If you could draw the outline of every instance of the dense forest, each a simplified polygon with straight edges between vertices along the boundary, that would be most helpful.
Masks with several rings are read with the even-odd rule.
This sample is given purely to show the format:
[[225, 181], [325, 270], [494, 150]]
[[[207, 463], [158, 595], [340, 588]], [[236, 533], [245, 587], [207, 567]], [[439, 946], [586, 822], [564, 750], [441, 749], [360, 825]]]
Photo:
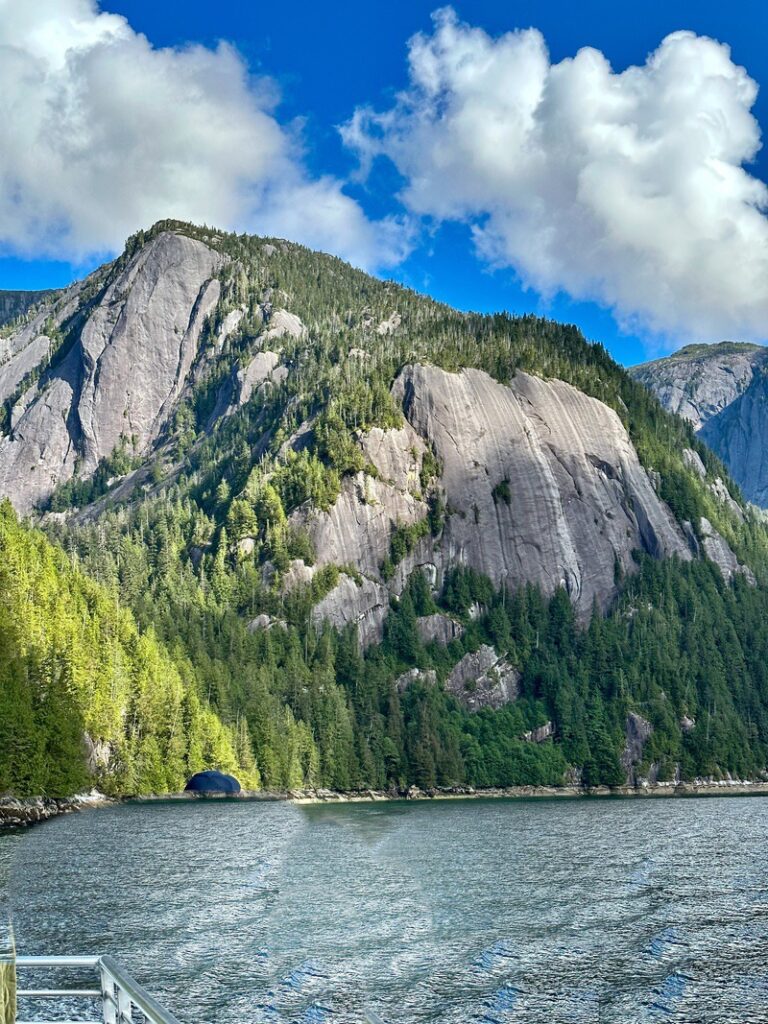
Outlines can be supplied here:
[[[211, 763], [242, 773], [251, 785], [258, 785], [259, 778], [246, 729], [226, 728], [203, 699], [193, 665], [178, 650], [172, 655], [159, 643], [151, 628], [141, 631], [119, 597], [75, 570], [62, 552], [53, 547], [41, 533], [20, 526], [8, 501], [0, 502], [0, 793], [67, 795], [97, 779], [108, 792], [152, 793], [179, 790], [189, 774]], [[98, 768], [109, 756], [111, 772], [102, 775]], [[90, 751], [83, 748], [85, 735], [95, 738]]]
[[[128, 436], [91, 478], [75, 478], [54, 492], [44, 524], [49, 539], [17, 523], [7, 504], [0, 519], [0, 632], [3, 711], [0, 723], [0, 791], [62, 793], [94, 781], [114, 793], [177, 790], [186, 772], [214, 764], [237, 771], [247, 784], [276, 788], [314, 786], [353, 789], [418, 786], [552, 784], [580, 778], [588, 784], [621, 784], [627, 715], [634, 711], [653, 727], [638, 771], [659, 777], [758, 776], [768, 765], [768, 531], [755, 513], [734, 514], [714, 497], [707, 481], [728, 474], [682, 420], [668, 414], [597, 345], [587, 343], [575, 328], [535, 318], [463, 314], [299, 246], [164, 222], [152, 230], [182, 230], [227, 253], [221, 300], [209, 321], [186, 391], [153, 452], [137, 452]], [[418, 571], [391, 605], [383, 642], [362, 652], [354, 628], [341, 632], [312, 624], [310, 611], [350, 567], [325, 565], [308, 585], [287, 590], [280, 581], [292, 557], [311, 565], [315, 555], [307, 535], [291, 526], [290, 513], [304, 504], [331, 507], [347, 473], [372, 472], [358, 441], [361, 431], [403, 422], [389, 389], [402, 365], [418, 360], [453, 370], [472, 365], [507, 383], [519, 369], [568, 381], [616, 410], [678, 522], [696, 525], [706, 515], [755, 574], [757, 587], [737, 575], [731, 584], [706, 560], [658, 562], [637, 554], [637, 571], [620, 579], [615, 604], [578, 623], [564, 590], [548, 598], [531, 586], [510, 593], [458, 566], [434, 590]], [[302, 335], [280, 338], [285, 378], [258, 390], [229, 416], [218, 415], [239, 366], [258, 346], [265, 302], [290, 309], [306, 326]], [[488, 643], [520, 673], [518, 699], [503, 708], [472, 713], [441, 685], [457, 661]], [[464, 632], [446, 646], [421, 641], [417, 620], [438, 610], [454, 618]], [[426, 457], [421, 482], [431, 515], [419, 528], [439, 533], [441, 516], [437, 460]], [[139, 233], [116, 264], [96, 277], [91, 300], [153, 234]], [[394, 532], [389, 570], [419, 538], [404, 530]], [[697, 450], [707, 470], [704, 480], [684, 465], [683, 449]], [[217, 343], [220, 327], [235, 309], [244, 313], [222, 346]], [[64, 353], [81, 320], [64, 326], [56, 350]], [[550, 722], [553, 736], [540, 744], [523, 737]], [[84, 732], [109, 758], [81, 753]], [[297, 452], [285, 443], [307, 424], [305, 445]], [[269, 615], [269, 628], [248, 628], [257, 615]], [[412, 667], [421, 670], [408, 686], [397, 682]]]

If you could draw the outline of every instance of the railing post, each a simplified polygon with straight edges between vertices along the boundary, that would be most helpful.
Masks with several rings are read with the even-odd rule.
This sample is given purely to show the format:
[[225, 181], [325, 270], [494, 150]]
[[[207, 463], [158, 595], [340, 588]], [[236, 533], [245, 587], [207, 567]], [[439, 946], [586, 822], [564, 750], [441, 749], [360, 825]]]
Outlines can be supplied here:
[[16, 1018], [16, 976], [15, 953], [10, 927], [0, 926], [0, 1024], [15, 1024]]
[[104, 1024], [117, 1024], [118, 1020], [118, 1014], [117, 991], [114, 979], [102, 962], [100, 967], [102, 998]]
[[117, 996], [117, 1004], [118, 1024], [132, 1024], [132, 1001], [130, 997], [118, 983]]
[[[25, 969], [57, 969], [72, 968], [98, 972], [100, 987], [47, 989], [15, 988], [15, 970], [13, 978], [13, 1008], [15, 1013], [15, 995], [21, 996], [25, 999], [78, 999], [101, 1000], [102, 1008], [101, 1018], [105, 1024], [134, 1024], [134, 1010], [138, 1013], [139, 1018], [147, 1024], [179, 1024], [178, 1020], [169, 1012], [109, 955], [99, 956], [22, 956], [10, 961], [10, 967]], [[14, 1024], [14, 1016], [7, 1020], [3, 1017], [2, 989], [0, 989], [0, 1024]], [[0, 935], [0, 967], [2, 964], [2, 939]]]

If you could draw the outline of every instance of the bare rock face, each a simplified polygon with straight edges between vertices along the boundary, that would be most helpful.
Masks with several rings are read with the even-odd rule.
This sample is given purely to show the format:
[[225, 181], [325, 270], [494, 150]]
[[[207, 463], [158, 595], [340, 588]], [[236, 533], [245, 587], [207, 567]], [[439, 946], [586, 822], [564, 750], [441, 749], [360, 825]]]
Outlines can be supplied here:
[[167, 231], [155, 237], [134, 256], [120, 274], [115, 277], [87, 319], [74, 345], [54, 373], [42, 377], [36, 392], [15, 421], [11, 435], [0, 442], [0, 493], [8, 493], [19, 511], [26, 512], [49, 496], [56, 485], [72, 477], [77, 459], [85, 476], [94, 471], [100, 459], [110, 455], [124, 437], [135, 439], [136, 451], [142, 451], [154, 440], [180, 394], [195, 355], [203, 322], [218, 300], [220, 283], [215, 278], [224, 258], [196, 240]]
[[0, 290], [0, 326], [4, 325], [27, 312], [33, 306], [38, 306], [55, 293], [50, 290], [29, 291], [11, 290]]
[[100, 276], [101, 271], [97, 271], [84, 281], [78, 282], [61, 292], [17, 293], [24, 295], [40, 295], [35, 308], [19, 326], [0, 338], [0, 402], [5, 402], [13, 395], [28, 373], [37, 368], [49, 355], [52, 349], [52, 339], [44, 332], [51, 327], [57, 330], [78, 307], [80, 294], [84, 286]]
[[471, 711], [478, 711], [484, 708], [497, 709], [515, 700], [519, 691], [519, 673], [489, 645], [482, 645], [477, 652], [467, 654], [455, 665], [446, 682], [446, 689]]
[[522, 734], [521, 739], [527, 742], [537, 743], [541, 743], [553, 737], [555, 732], [553, 721], [548, 721], [543, 725]]
[[268, 630], [273, 628], [286, 629], [287, 625], [284, 620], [275, 618], [263, 612], [248, 623], [247, 628], [250, 633], [255, 633], [264, 630]]
[[418, 682], [428, 686], [432, 686], [436, 685], [437, 679], [436, 673], [433, 669], [423, 670], [416, 668], [412, 668], [399, 676], [395, 681], [395, 686], [398, 692], [402, 693], [415, 683]]
[[376, 328], [376, 332], [383, 337], [394, 333], [400, 325], [402, 321], [401, 315], [397, 311], [393, 311], [388, 318], [380, 322]]
[[279, 354], [272, 351], [263, 351], [256, 354], [247, 366], [238, 372], [237, 376], [239, 387], [238, 405], [244, 405], [250, 400], [253, 390], [265, 381], [273, 378], [279, 362]]
[[201, 243], [171, 232], [158, 235], [136, 255], [122, 274], [108, 288], [101, 303], [91, 315], [82, 332], [79, 345], [84, 373], [77, 410], [83, 437], [84, 472], [93, 471], [99, 459], [113, 452], [122, 435], [137, 436], [139, 451], [154, 438], [178, 396], [194, 359], [203, 322], [218, 300], [221, 285], [213, 277], [223, 264], [222, 257]]
[[588, 613], [595, 599], [603, 606], [613, 594], [616, 562], [626, 571], [633, 571], [632, 549], [641, 548], [658, 557], [676, 554], [682, 559], [691, 558], [689, 548], [666, 505], [659, 499], [618, 417], [607, 406], [560, 381], [545, 381], [520, 372], [508, 388], [481, 371], [467, 369], [458, 374], [420, 365], [405, 368], [393, 387], [413, 428], [432, 445], [442, 465], [442, 485], [448, 512], [438, 554], [443, 566], [463, 563], [512, 588], [529, 580], [540, 585], [547, 594], [564, 585], [580, 612]]
[[373, 428], [360, 439], [361, 447], [368, 460], [376, 469], [384, 481], [403, 491], [419, 492], [419, 480], [425, 448], [423, 440], [413, 429], [409, 423], [401, 429], [391, 429]]
[[306, 528], [316, 552], [318, 564], [352, 565], [359, 571], [376, 580], [380, 579], [380, 566], [388, 555], [392, 531], [397, 523], [413, 524], [427, 515], [427, 506], [408, 491], [396, 487], [380, 479], [375, 479], [361, 472], [344, 480], [339, 498], [328, 512], [314, 510], [295, 513], [291, 521]]
[[287, 336], [299, 339], [305, 332], [305, 328], [298, 316], [283, 309], [273, 309], [267, 303], [263, 308], [265, 318], [268, 322], [267, 328], [261, 336], [261, 341], [265, 342]]
[[689, 448], [685, 448], [682, 453], [683, 457], [683, 461], [688, 468], [693, 470], [701, 479], [705, 479], [707, 474], [706, 468], [699, 453]]
[[671, 356], [634, 367], [630, 370], [633, 377], [653, 390], [664, 407], [690, 421], [696, 431], [700, 431], [706, 422], [721, 413], [748, 389], [763, 358], [763, 351], [759, 346], [724, 343], [720, 345], [695, 345], [687, 346]]
[[643, 759], [645, 745], [653, 732], [652, 724], [636, 712], [630, 712], [626, 720], [625, 737], [626, 735], [625, 746], [620, 760], [623, 768], [627, 773], [627, 780], [629, 785], [635, 785], [637, 781], [637, 767]]
[[225, 316], [219, 327], [217, 334], [217, 344], [221, 349], [229, 336], [236, 331], [245, 313], [244, 308], [239, 308], [231, 311]]
[[341, 573], [338, 584], [312, 609], [312, 621], [317, 624], [327, 621], [340, 630], [352, 623], [356, 626], [361, 647], [365, 648], [376, 642], [380, 641], [383, 634], [383, 627], [389, 608], [389, 592], [380, 584], [363, 576], [359, 584], [349, 576]]
[[417, 631], [423, 643], [430, 643], [434, 642], [446, 645], [454, 639], [461, 637], [464, 632], [464, 627], [458, 622], [443, 613], [435, 613], [431, 615], [420, 617], [417, 621]]
[[[399, 595], [413, 570], [429, 570], [431, 585], [439, 587], [445, 570], [457, 564], [468, 565], [509, 589], [531, 581], [550, 594], [563, 585], [584, 618], [590, 613], [594, 601], [605, 607], [615, 593], [616, 564], [626, 572], [634, 571], [633, 550], [640, 548], [658, 557], [692, 558], [690, 544], [656, 491], [617, 415], [604, 404], [559, 381], [545, 381], [520, 372], [508, 388], [477, 369], [450, 373], [431, 366], [406, 366], [392, 390], [408, 421], [400, 430], [373, 430], [358, 439], [368, 461], [376, 467], [376, 479], [362, 472], [344, 481], [339, 498], [328, 512], [302, 509], [292, 516], [295, 525], [307, 528], [320, 564], [350, 565], [382, 587], [381, 565], [389, 555], [394, 529], [422, 522], [429, 512], [419, 477], [427, 447], [432, 447], [442, 470], [436, 483], [447, 510], [441, 535], [423, 534], [395, 569], [387, 589]], [[423, 626], [425, 638], [446, 628], [432, 623]], [[451, 626], [439, 639], [450, 640]]]
[[727, 542], [713, 526], [706, 517], [702, 517], [699, 526], [704, 552], [709, 559], [717, 565], [726, 581], [730, 581], [736, 573], [743, 574], [753, 585], [756, 581], [754, 575], [749, 568], [741, 564]]
[[665, 407], [689, 420], [699, 435], [721, 458], [748, 499], [764, 507], [768, 506], [768, 384], [765, 371], [768, 366], [768, 350], [760, 346], [726, 342], [721, 344], [687, 346], [671, 356], [632, 368], [632, 375], [654, 392]]
[[708, 485], [710, 491], [719, 502], [727, 507], [731, 514], [741, 521], [744, 522], [744, 514], [740, 506], [735, 500], [721, 477], [717, 477]]
[[0, 366], [0, 402], [4, 402], [12, 396], [26, 375], [36, 368], [49, 354], [51, 346], [51, 339], [46, 335], [26, 330], [22, 333], [32, 335], [28, 338], [18, 337], [10, 340], [21, 343]]

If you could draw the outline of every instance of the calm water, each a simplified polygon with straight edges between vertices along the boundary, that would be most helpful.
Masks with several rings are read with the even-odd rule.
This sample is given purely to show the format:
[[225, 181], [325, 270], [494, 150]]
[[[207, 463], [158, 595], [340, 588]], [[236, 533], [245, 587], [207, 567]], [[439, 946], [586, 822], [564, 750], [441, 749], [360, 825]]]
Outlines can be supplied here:
[[127, 806], [62, 818], [22, 833], [0, 836], [0, 883], [8, 887], [20, 952], [31, 953], [112, 952], [187, 1024], [242, 1024], [292, 1021], [337, 1024], [380, 1018], [385, 1024], [400, 1022], [576, 1024], [580, 1022], [766, 1022], [768, 1016], [768, 799], [715, 798], [692, 800], [546, 802], [482, 801], [308, 807], [253, 803], [159, 803]]

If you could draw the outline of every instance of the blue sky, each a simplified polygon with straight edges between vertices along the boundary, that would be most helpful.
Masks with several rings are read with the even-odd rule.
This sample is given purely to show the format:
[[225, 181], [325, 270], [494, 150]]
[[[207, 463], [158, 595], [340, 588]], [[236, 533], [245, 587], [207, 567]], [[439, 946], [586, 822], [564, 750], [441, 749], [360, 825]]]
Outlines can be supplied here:
[[[374, 225], [384, 218], [411, 219], [410, 250], [404, 258], [380, 269], [387, 275], [463, 309], [533, 312], [578, 324], [588, 337], [603, 341], [618, 360], [629, 364], [697, 337], [708, 320], [673, 310], [675, 295], [657, 308], [647, 286], [640, 295], [632, 288], [632, 265], [596, 299], [570, 299], [567, 282], [576, 281], [573, 291], [591, 290], [579, 282], [578, 251], [567, 266], [540, 272], [517, 257], [521, 241], [504, 236], [507, 212], [498, 205], [456, 217], [440, 213], [450, 200], [413, 199], [410, 204], [397, 196], [409, 187], [409, 167], [426, 171], [414, 149], [414, 125], [426, 109], [424, 96], [405, 111], [397, 106], [397, 94], [411, 88], [406, 43], [418, 31], [432, 38], [434, 2], [359, 2], [267, 4], [178, 0], [105, 0], [100, 10], [124, 16], [134, 31], [145, 35], [154, 49], [196, 43], [214, 49], [221, 39], [232, 43], [254, 77], [267, 76], [280, 97], [270, 116], [300, 141], [302, 182], [332, 177]], [[590, 46], [602, 52], [616, 73], [631, 65], [642, 65], [668, 34], [684, 28], [731, 45], [733, 64], [742, 65], [758, 85], [768, 78], [768, 5], [761, 3], [649, 3], [622, 6], [612, 2], [455, 2], [456, 21], [485, 31], [492, 42], [510, 30], [534, 27], [543, 34], [552, 66]], [[84, 243], [40, 253], [40, 243], [31, 242], [26, 251], [12, 235], [4, 239], [0, 217], [0, 288], [60, 287], [109, 256], [110, 242]], [[360, 152], [344, 144], [337, 129], [360, 107], [397, 112], [399, 134], [388, 139], [366, 178], [354, 178]], [[737, 281], [723, 297], [722, 331], [744, 325], [744, 335], [762, 341], [760, 303], [742, 314]], [[761, 151], [746, 167], [750, 178], [768, 180], [768, 155]], [[750, 111], [760, 126], [768, 121], [768, 94], [759, 93]], [[691, 309], [695, 307], [695, 267], [690, 267], [680, 286]], [[472, 227], [482, 232], [491, 224], [489, 247], [479, 255]], [[701, 238], [693, 238], [690, 249], [699, 265], [708, 262]], [[722, 324], [715, 308], [711, 341]], [[667, 280], [666, 264], [648, 270]], [[707, 302], [713, 289], [706, 282], [700, 287]], [[536, 283], [544, 278], [548, 295], [542, 297]], [[609, 306], [619, 306], [622, 330]], [[258, 218], [241, 226], [258, 229]], [[465, 202], [477, 206], [476, 191]], [[268, 226], [282, 223], [275, 213]], [[714, 267], [715, 280], [724, 275]]]

